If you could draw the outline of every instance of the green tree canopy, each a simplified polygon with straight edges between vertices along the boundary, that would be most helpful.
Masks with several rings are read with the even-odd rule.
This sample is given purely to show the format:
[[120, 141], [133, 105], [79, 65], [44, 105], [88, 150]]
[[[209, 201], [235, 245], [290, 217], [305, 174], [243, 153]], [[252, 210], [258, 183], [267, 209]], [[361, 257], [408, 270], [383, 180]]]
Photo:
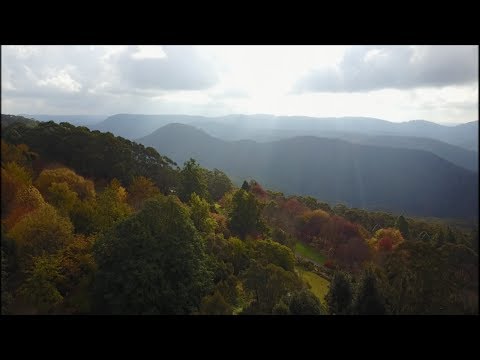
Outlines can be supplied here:
[[95, 243], [94, 253], [98, 266], [98, 270], [95, 280], [95, 301], [97, 312], [113, 314], [188, 314], [198, 310], [201, 300], [211, 289], [212, 274], [207, 267], [207, 259], [201, 239], [189, 216], [188, 208], [173, 196], [160, 196], [147, 201], [140, 212], [122, 221]]
[[194, 159], [190, 159], [185, 163], [183, 168], [180, 173], [180, 184], [179, 195], [180, 199], [184, 202], [188, 202], [192, 193], [195, 193], [199, 196], [203, 198], [208, 198], [207, 185], [204, 173], [198, 163]]
[[261, 219], [261, 209], [260, 205], [253, 195], [240, 188], [234, 195], [232, 201], [232, 208], [229, 219], [229, 227], [233, 234], [237, 235], [243, 239], [248, 235], [254, 235], [261, 234], [266, 227]]

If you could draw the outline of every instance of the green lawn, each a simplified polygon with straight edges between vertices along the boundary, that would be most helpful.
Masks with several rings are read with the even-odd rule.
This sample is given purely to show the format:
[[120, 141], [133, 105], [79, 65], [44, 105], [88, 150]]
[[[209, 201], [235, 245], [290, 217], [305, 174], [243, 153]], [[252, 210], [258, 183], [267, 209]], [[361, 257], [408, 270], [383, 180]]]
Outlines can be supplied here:
[[298, 242], [295, 248], [295, 252], [302, 256], [310, 259], [322, 265], [325, 261], [325, 257], [324, 255], [313, 248], [309, 246], [302, 243]]
[[311, 290], [314, 295], [319, 299], [323, 306], [327, 306], [326, 302], [325, 297], [329, 290], [330, 282], [322, 277], [312, 272], [303, 270], [304, 269], [299, 269], [299, 272], [303, 279], [311, 286]]

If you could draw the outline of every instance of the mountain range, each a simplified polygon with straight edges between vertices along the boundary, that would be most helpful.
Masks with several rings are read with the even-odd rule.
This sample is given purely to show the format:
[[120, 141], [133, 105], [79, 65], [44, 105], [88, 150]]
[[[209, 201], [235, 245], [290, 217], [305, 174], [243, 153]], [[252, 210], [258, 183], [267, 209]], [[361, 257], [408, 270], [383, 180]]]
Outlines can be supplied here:
[[478, 175], [424, 150], [418, 150], [358, 144], [339, 139], [302, 136], [262, 143], [250, 140], [227, 141], [213, 137], [202, 130], [185, 124], [168, 124], [137, 141], [147, 146], [151, 146], [180, 164], [191, 157], [197, 159], [202, 166], [221, 169], [234, 178], [254, 178], [267, 187], [290, 194], [310, 195], [331, 203], [341, 202], [350, 206], [378, 210], [387, 210], [421, 216], [454, 217], [478, 217]]

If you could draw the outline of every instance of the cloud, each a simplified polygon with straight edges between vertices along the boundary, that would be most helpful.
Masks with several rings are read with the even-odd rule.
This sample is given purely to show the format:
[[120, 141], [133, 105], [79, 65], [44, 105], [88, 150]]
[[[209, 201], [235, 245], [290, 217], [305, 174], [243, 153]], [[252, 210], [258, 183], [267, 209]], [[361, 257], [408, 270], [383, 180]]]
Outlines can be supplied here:
[[116, 62], [118, 69], [121, 69], [121, 75], [128, 85], [135, 88], [148, 89], [171, 90], [199, 90], [206, 89], [214, 85], [218, 80], [218, 76], [212, 64], [201, 57], [195, 49], [189, 46], [163, 46], [164, 57], [153, 56], [153, 51], [147, 52], [146, 50], [130, 48], [125, 52], [120, 54]]
[[69, 106], [73, 107], [69, 112], [92, 112], [105, 111], [107, 103], [111, 106], [107, 112], [129, 111], [126, 105], [138, 110], [140, 104], [150, 109], [158, 102], [157, 98], [169, 92], [203, 90], [213, 86], [218, 80], [217, 69], [191, 46], [11, 46], [2, 46], [2, 102], [10, 112], [32, 112], [29, 107], [37, 109], [43, 106], [53, 112], [63, 112]]
[[342, 60], [336, 67], [322, 68], [312, 70], [298, 80], [294, 86], [294, 92], [298, 93], [307, 92], [361, 92], [385, 89], [408, 89], [424, 87], [438, 87], [471, 83], [478, 80], [478, 47], [474, 46], [354, 46], [346, 51]]

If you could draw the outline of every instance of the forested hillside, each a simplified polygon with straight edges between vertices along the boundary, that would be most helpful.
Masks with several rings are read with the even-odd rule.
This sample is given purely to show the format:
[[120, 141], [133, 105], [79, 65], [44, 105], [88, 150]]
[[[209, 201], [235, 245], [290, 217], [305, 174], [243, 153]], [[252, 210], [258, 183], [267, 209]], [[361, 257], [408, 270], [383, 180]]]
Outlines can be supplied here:
[[259, 143], [252, 141], [242, 141], [228, 142], [213, 137], [201, 130], [191, 126], [182, 124], [169, 124], [137, 141], [153, 147], [180, 163], [192, 157], [198, 160], [201, 165], [210, 168], [218, 168], [235, 178], [253, 178], [270, 188], [290, 194], [310, 195], [331, 203], [345, 203], [351, 206], [379, 210], [385, 210], [421, 216], [464, 218], [472, 219], [478, 217], [478, 175], [451, 163], [427, 151], [363, 145], [336, 139], [312, 137], [297, 137], [266, 143]]
[[48, 122], [29, 127], [21, 123], [8, 126], [2, 133], [1, 153], [2, 211], [1, 247], [2, 267], [2, 314], [276, 314], [280, 315], [373, 314], [478, 314], [478, 226], [471, 231], [436, 222], [339, 206], [332, 207], [311, 197], [289, 196], [266, 189], [256, 181], [244, 182], [241, 188], [236, 188], [222, 171], [201, 168], [195, 160], [188, 160], [180, 167], [155, 150], [113, 135], [67, 124]]

